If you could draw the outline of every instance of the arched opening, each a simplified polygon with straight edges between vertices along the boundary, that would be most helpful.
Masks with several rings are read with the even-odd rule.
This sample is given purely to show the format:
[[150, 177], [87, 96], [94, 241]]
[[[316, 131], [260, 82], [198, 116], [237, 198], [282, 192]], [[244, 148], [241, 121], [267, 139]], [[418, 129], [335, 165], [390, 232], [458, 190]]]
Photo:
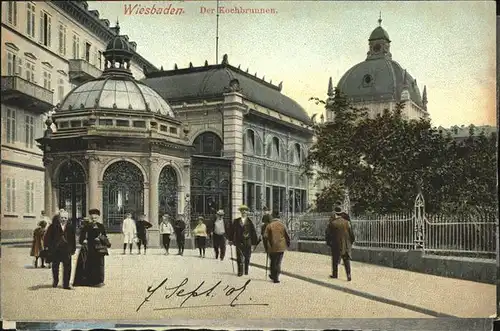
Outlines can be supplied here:
[[135, 220], [139, 214], [144, 212], [144, 177], [141, 171], [137, 166], [130, 162], [124, 161], [119, 161], [110, 165], [106, 170], [103, 177], [103, 195], [104, 219], [107, 223], [106, 225], [110, 232], [119, 232], [121, 229], [121, 224], [127, 212], [131, 212]]
[[177, 220], [178, 208], [178, 179], [175, 170], [172, 166], [165, 166], [160, 173], [158, 186], [159, 194], [159, 215], [160, 219], [165, 213], [171, 216], [173, 220]]
[[192, 158], [191, 177], [191, 222], [195, 221], [198, 216], [202, 216], [210, 220], [218, 209], [223, 209], [225, 212], [225, 218], [230, 219], [231, 215], [231, 161], [226, 159], [221, 159], [223, 143], [221, 139], [213, 132], [204, 132], [197, 137], [194, 141], [195, 154]]
[[223, 142], [219, 136], [212, 132], [205, 132], [196, 137], [193, 143], [195, 150], [195, 155], [202, 155], [207, 156], [218, 157], [222, 156]]
[[77, 220], [86, 216], [86, 194], [85, 173], [83, 167], [75, 161], [70, 160], [60, 165], [58, 180], [59, 202], [59, 208], [64, 208], [69, 214], [70, 220], [75, 228], [77, 224]]

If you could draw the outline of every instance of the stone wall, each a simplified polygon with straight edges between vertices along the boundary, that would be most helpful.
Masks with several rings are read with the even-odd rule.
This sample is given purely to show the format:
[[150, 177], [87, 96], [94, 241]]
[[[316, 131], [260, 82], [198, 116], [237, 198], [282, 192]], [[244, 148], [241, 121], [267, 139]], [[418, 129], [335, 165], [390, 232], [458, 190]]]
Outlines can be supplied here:
[[[440, 276], [493, 284], [496, 284], [497, 277], [496, 264], [496, 260], [473, 258], [437, 256], [424, 254], [423, 251], [413, 250], [404, 250], [377, 248], [353, 247], [353, 260], [366, 263], [418, 272]], [[298, 241], [295, 245], [296, 251], [330, 255], [330, 249], [324, 242], [308, 241]]]

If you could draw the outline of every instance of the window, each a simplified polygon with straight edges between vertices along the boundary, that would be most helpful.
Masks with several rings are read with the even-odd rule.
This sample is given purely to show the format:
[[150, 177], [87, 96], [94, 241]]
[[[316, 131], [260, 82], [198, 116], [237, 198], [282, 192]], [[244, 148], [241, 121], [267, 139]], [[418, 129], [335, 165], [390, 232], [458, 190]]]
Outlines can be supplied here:
[[273, 137], [271, 143], [268, 148], [267, 154], [269, 158], [274, 159], [279, 159], [280, 153], [280, 143], [278, 138], [277, 137]]
[[26, 19], [27, 27], [27, 35], [33, 38], [35, 38], [35, 5], [32, 3], [27, 3], [27, 15]]
[[17, 26], [17, 1], [8, 1], [7, 18], [8, 23], [13, 25], [16, 26]]
[[271, 187], [266, 186], [266, 205], [269, 209], [272, 205], [271, 200]]
[[101, 69], [102, 69], [102, 52], [100, 51], [98, 51], [98, 68]]
[[244, 152], [250, 154], [254, 154], [255, 148], [255, 134], [253, 130], [247, 130], [244, 141], [243, 140], [244, 146]]
[[21, 75], [22, 73], [22, 60], [14, 53], [7, 51], [7, 74], [8, 76]]
[[64, 89], [64, 79], [60, 78], [58, 80], [58, 94], [57, 99], [58, 97], [59, 102], [62, 102], [64, 98], [65, 94]]
[[43, 84], [44, 88], [51, 91], [52, 90], [51, 83], [51, 74], [48, 70], [44, 70], [43, 73]]
[[16, 186], [15, 179], [11, 178], [7, 178], [6, 183], [6, 196], [5, 211], [8, 212], [15, 212], [16, 210]]
[[51, 45], [51, 16], [45, 12], [44, 11], [40, 11], [40, 29], [39, 42], [44, 45], [48, 47], [52, 46]]
[[34, 182], [30, 180], [26, 180], [25, 195], [25, 213], [29, 214], [33, 214], [34, 212]]
[[85, 60], [90, 63], [91, 46], [91, 44], [87, 42], [85, 44]]
[[17, 138], [16, 131], [16, 111], [12, 109], [8, 108], [7, 109], [7, 119], [6, 123], [7, 143], [13, 143], [15, 142]]
[[301, 148], [299, 144], [297, 142], [295, 145], [294, 143], [293, 154], [293, 158], [292, 162], [295, 164], [300, 164], [302, 161], [301, 152]]
[[262, 210], [262, 202], [263, 204], [262, 195], [262, 187], [259, 185], [257, 185], [256, 188], [256, 210]]
[[26, 80], [27, 80], [34, 83], [35, 81], [35, 65], [34, 63], [27, 60], [26, 61]]
[[80, 57], [80, 40], [78, 35], [74, 34], [73, 33], [73, 38], [72, 53], [73, 59], [79, 59]]
[[63, 23], [59, 23], [59, 53], [62, 55], [66, 55], [66, 31], [67, 31], [66, 27]]
[[34, 117], [30, 115], [26, 115], [25, 118], [25, 147], [28, 148], [33, 148], [34, 136]]

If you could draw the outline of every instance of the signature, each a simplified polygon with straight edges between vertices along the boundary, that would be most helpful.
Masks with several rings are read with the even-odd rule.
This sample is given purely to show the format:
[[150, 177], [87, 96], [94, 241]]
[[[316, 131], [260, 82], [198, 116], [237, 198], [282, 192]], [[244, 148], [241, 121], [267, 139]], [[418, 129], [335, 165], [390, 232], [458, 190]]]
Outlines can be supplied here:
[[168, 276], [156, 287], [150, 286], [146, 289], [148, 294], [140, 305], [137, 307], [136, 312], [138, 312], [146, 302], [150, 301], [150, 299], [160, 288], [164, 287], [165, 293], [165, 299], [169, 299], [175, 296], [178, 297], [185, 297], [185, 298], [178, 307], [160, 308], [153, 309], [155, 310], [177, 309], [182, 308], [207, 307], [214, 306], [228, 306], [232, 307], [239, 306], [246, 306], [250, 305], [255, 306], [268, 306], [268, 304], [260, 303], [253, 303], [239, 304], [235, 303], [238, 299], [245, 291], [252, 280], [247, 280], [244, 285], [238, 288], [227, 285], [222, 291], [226, 297], [232, 297], [231, 303], [224, 305], [220, 305], [188, 306], [184, 306], [185, 303], [192, 298], [204, 296], [214, 298], [217, 293], [217, 289], [222, 289], [221, 285], [222, 281], [219, 281], [211, 287], [204, 290], [201, 289], [205, 285], [205, 281], [202, 281], [193, 291], [188, 291], [185, 287], [188, 283], [190, 279], [186, 278], [179, 284], [172, 287], [167, 287]]

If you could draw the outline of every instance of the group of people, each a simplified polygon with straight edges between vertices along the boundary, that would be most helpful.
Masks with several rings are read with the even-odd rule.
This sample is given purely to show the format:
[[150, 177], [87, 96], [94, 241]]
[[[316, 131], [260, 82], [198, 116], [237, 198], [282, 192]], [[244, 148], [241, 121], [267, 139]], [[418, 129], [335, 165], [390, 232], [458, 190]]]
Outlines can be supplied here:
[[[205, 258], [207, 237], [212, 239], [216, 259], [224, 260], [226, 252], [226, 240], [230, 244], [231, 254], [233, 245], [236, 251], [237, 276], [248, 275], [251, 256], [257, 245], [262, 241], [267, 255], [270, 261], [269, 279], [278, 284], [284, 252], [290, 247], [290, 237], [285, 226], [280, 220], [279, 211], [270, 212], [265, 206], [259, 238], [254, 223], [248, 216], [248, 207], [242, 204], [239, 209], [240, 216], [231, 222], [224, 220], [224, 210], [219, 210], [216, 214], [215, 219], [208, 229], [202, 216], [198, 218], [198, 223], [193, 232], [200, 257]], [[50, 226], [45, 219], [40, 221], [33, 234], [33, 241], [30, 255], [35, 257], [34, 265], [38, 268], [38, 259], [41, 258], [41, 267], [44, 268], [46, 262], [51, 263], [53, 279], [53, 288], [59, 285], [59, 267], [63, 264], [63, 289], [70, 289], [71, 257], [76, 253], [76, 231], [68, 221], [69, 216], [67, 211], [62, 209], [53, 217]], [[90, 218], [85, 218], [82, 224], [79, 237], [81, 248], [78, 256], [73, 286], [104, 286], [104, 260], [110, 246], [103, 224], [99, 222], [100, 212], [97, 208], [89, 210]], [[340, 207], [336, 207], [325, 231], [326, 244], [331, 247], [332, 265], [331, 278], [338, 278], [338, 264], [343, 260], [348, 281], [351, 281], [351, 248], [355, 239], [348, 214], [342, 211]], [[145, 255], [147, 248], [147, 229], [152, 226], [142, 214], [137, 222], [132, 219], [132, 214], [128, 213], [122, 224], [122, 232], [124, 237], [123, 252], [124, 255], [128, 244], [130, 253], [132, 253], [132, 241], [137, 244], [139, 255], [143, 246]], [[169, 214], [163, 214], [159, 229], [165, 254], [169, 254], [171, 235], [175, 233], [179, 256], [184, 254], [186, 224], [180, 218], [172, 226]]]
[[[44, 219], [34, 231], [31, 251], [31, 255], [35, 257], [35, 268], [40, 257], [43, 267], [45, 267], [45, 261], [51, 264], [53, 280], [52, 287], [58, 287], [59, 281], [59, 271], [61, 263], [63, 268], [63, 279], [62, 284], [64, 289], [71, 289], [70, 281], [72, 266], [71, 260], [76, 251], [76, 231], [69, 221], [69, 213], [62, 208], [52, 219], [51, 223], [45, 231], [47, 223]], [[84, 219], [80, 230], [79, 241], [81, 248], [77, 260], [75, 275], [73, 286], [104, 286], [104, 256], [108, 254], [108, 249], [110, 245], [104, 226], [98, 221], [100, 216], [100, 211], [92, 208], [89, 212], [90, 218]]]

